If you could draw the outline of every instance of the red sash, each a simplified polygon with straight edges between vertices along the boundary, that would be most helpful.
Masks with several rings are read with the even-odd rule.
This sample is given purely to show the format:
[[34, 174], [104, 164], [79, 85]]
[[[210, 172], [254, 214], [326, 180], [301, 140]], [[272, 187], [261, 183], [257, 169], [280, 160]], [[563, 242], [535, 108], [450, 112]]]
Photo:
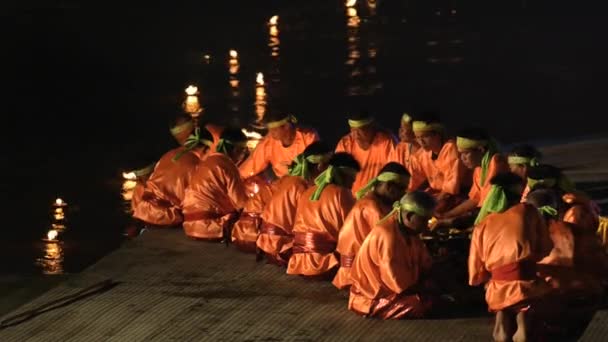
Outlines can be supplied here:
[[294, 238], [293, 253], [308, 253], [329, 254], [334, 252], [336, 247], [336, 241], [331, 237], [326, 234], [320, 233], [322, 234], [309, 232], [305, 233], [298, 233], [294, 233]]
[[536, 264], [533, 262], [528, 260], [524, 260], [519, 262], [508, 264], [491, 270], [491, 279], [499, 281], [509, 281], [528, 280], [532, 280], [536, 279]]

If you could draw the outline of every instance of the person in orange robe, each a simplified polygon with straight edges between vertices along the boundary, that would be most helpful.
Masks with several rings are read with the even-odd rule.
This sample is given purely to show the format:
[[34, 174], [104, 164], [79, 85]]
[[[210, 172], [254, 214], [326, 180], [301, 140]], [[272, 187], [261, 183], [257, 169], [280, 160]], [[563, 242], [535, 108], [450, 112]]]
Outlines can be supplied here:
[[350, 289], [348, 309], [361, 315], [383, 319], [397, 319], [422, 318], [428, 315], [434, 304], [427, 284], [431, 281], [428, 276], [431, 270], [432, 261], [426, 246], [418, 235], [427, 229], [427, 225], [435, 206], [435, 200], [430, 194], [422, 192], [412, 192], [407, 194], [397, 204], [396, 208], [371, 231], [364, 241], [355, 258], [351, 271], [352, 285]]
[[[540, 312], [542, 301], [550, 291], [549, 285], [536, 276], [536, 264], [551, 252], [553, 246], [546, 226], [539, 212], [534, 206], [519, 202], [522, 187], [520, 177], [512, 173], [498, 175], [491, 179], [492, 188], [486, 199], [480, 212], [481, 221], [473, 231], [468, 262], [469, 284], [475, 286], [486, 283], [486, 300], [489, 310], [496, 313], [494, 332], [494, 339], [498, 341], [518, 340], [523, 341], [530, 337], [531, 325], [530, 310]], [[512, 325], [516, 321], [516, 328]]]
[[499, 152], [494, 141], [483, 129], [475, 128], [470, 128], [464, 130], [457, 135], [456, 143], [460, 156], [462, 162], [468, 169], [473, 170], [473, 182], [468, 195], [468, 199], [445, 213], [438, 215], [439, 219], [433, 228], [443, 226], [451, 226], [464, 228], [472, 226], [477, 215], [478, 210], [482, 205], [491, 187], [489, 180], [498, 174], [509, 172], [509, 167], [506, 160]]
[[342, 290], [351, 285], [350, 272], [354, 258], [365, 238], [380, 219], [386, 215], [392, 208], [392, 204], [400, 199], [404, 194], [409, 181], [409, 173], [403, 165], [394, 162], [390, 162], [384, 166], [376, 177], [357, 193], [358, 200], [347, 216], [338, 236], [338, 241], [336, 250], [340, 256], [340, 267], [333, 281], [334, 286]]
[[185, 191], [191, 182], [191, 177], [200, 161], [200, 157], [205, 154], [212, 143], [210, 133], [205, 129], [197, 128], [194, 134], [184, 142], [184, 146], [172, 150], [163, 155], [146, 183], [145, 189], [136, 188], [133, 194], [133, 217], [152, 225], [161, 226], [175, 226], [183, 222], [182, 210]]
[[462, 164], [455, 141], [446, 139], [443, 126], [440, 121], [438, 115], [431, 113], [423, 113], [413, 121], [413, 128], [416, 138], [422, 149], [411, 162], [411, 178], [408, 190], [412, 191], [420, 189], [424, 190], [423, 186], [426, 182], [429, 186], [426, 190], [434, 195], [438, 202], [436, 213], [442, 213], [454, 207], [462, 201], [461, 191], [471, 185], [471, 173]]
[[560, 195], [564, 204], [560, 212], [560, 216], [561, 220], [577, 225], [581, 229], [595, 233], [599, 226], [599, 209], [596, 204], [583, 193], [575, 189], [575, 187], [559, 168], [549, 165], [542, 164], [529, 168], [528, 175], [527, 186], [522, 197], [523, 202], [527, 195], [527, 191], [532, 191], [536, 189], [547, 188], [556, 190]]
[[361, 166], [361, 170], [358, 174], [353, 185], [352, 190], [354, 194], [376, 176], [382, 167], [388, 162], [396, 142], [394, 136], [389, 132], [378, 127], [375, 123], [373, 118], [366, 110], [357, 112], [349, 117], [350, 133], [341, 138], [336, 147], [336, 152], [345, 152], [351, 154]]
[[558, 295], [562, 296], [563, 300], [569, 300], [576, 296], [577, 300], [582, 296], [595, 300], [604, 293], [601, 282], [606, 276], [608, 268], [608, 257], [603, 249], [597, 236], [584, 231], [579, 231], [575, 225], [559, 220], [560, 199], [555, 190], [547, 189], [540, 189], [530, 192], [525, 202], [533, 205], [541, 212], [547, 225], [553, 245], [551, 253], [541, 261], [537, 267], [539, 274], [551, 284]]
[[399, 136], [400, 142], [395, 146], [388, 161], [393, 161], [402, 164], [411, 174], [411, 161], [418, 153], [421, 149], [414, 134], [412, 126], [412, 117], [407, 113], [402, 115], [401, 123], [399, 131]]
[[296, 120], [292, 115], [276, 114], [270, 113], [267, 119], [268, 134], [260, 141], [247, 160], [246, 160], [238, 167], [243, 180], [263, 172], [270, 165], [275, 175], [279, 178], [288, 174], [288, 167], [296, 156], [304, 151], [305, 148], [313, 142], [319, 140], [318, 134], [313, 130], [295, 126]]
[[315, 179], [315, 184], [304, 192], [298, 203], [293, 230], [294, 237], [293, 246], [293, 254], [289, 260], [286, 274], [307, 276], [318, 279], [331, 279], [335, 274], [339, 261], [335, 254], [336, 243], [339, 231], [343, 224], [346, 216], [353, 206], [355, 201], [350, 189], [360, 168], [358, 163], [349, 153], [337, 153], [330, 159], [328, 168]]
[[211, 152], [201, 161], [192, 177], [192, 181], [186, 191], [183, 208], [184, 217], [183, 228], [186, 235], [193, 238], [209, 240], [223, 240], [229, 243], [231, 227], [248, 200], [244, 184], [240, 177], [236, 163], [243, 159], [247, 149], [246, 144], [247, 138], [240, 130], [228, 128], [223, 132], [215, 152]]
[[276, 182], [272, 196], [263, 209], [261, 216], [262, 221], [258, 238], [256, 243], [260, 253], [264, 253], [269, 262], [282, 266], [286, 266], [290, 256], [293, 243], [293, 235], [292, 230], [294, 223], [297, 205], [303, 193], [312, 185], [315, 178], [325, 170], [333, 152], [325, 143], [318, 141], [309, 145], [292, 163], [289, 169], [289, 175], [282, 177]]

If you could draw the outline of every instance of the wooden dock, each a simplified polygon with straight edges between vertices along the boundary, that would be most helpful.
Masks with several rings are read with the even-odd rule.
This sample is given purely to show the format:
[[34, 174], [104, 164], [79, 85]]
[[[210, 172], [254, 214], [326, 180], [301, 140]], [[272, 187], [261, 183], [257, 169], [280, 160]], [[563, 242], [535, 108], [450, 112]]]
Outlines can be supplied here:
[[487, 341], [491, 339], [492, 322], [490, 317], [459, 319], [403, 321], [384, 321], [362, 318], [347, 310], [347, 293], [336, 290], [330, 283], [306, 280], [296, 276], [287, 276], [283, 270], [273, 265], [255, 262], [253, 257], [222, 245], [190, 240], [179, 230], [153, 230], [145, 233], [79, 274], [73, 275], [59, 285], [1, 318], [0, 341], [7, 341], [245, 341], [394, 340], [423, 341]]

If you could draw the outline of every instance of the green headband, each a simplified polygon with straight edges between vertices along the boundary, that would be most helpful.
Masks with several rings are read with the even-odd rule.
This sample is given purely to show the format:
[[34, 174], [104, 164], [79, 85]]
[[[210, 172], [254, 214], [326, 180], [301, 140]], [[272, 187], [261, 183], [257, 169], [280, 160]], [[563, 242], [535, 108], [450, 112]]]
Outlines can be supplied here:
[[374, 119], [373, 118], [369, 118], [367, 119], [357, 120], [353, 120], [349, 119], [348, 122], [349, 126], [352, 128], [360, 128], [368, 125], [374, 121]]
[[311, 196], [310, 199], [312, 201], [317, 201], [325, 187], [330, 184], [334, 184], [343, 185], [343, 177], [344, 173], [354, 176], [358, 173], [356, 170], [349, 167], [335, 167], [331, 165], [315, 179], [315, 185], [317, 185], [317, 188]]
[[509, 203], [507, 195], [507, 192], [517, 192], [514, 184], [513, 188], [504, 188], [503, 186], [494, 184], [491, 188], [485, 199], [476, 219], [474, 223], [476, 225], [480, 223], [485, 217], [492, 213], [502, 212], [509, 208]]
[[442, 132], [443, 130], [443, 125], [439, 123], [427, 123], [423, 121], [413, 121], [412, 127], [414, 132], [422, 132], [429, 131]]
[[544, 215], [547, 215], [551, 217], [557, 217], [558, 213], [557, 209], [554, 208], [554, 207], [547, 205], [546, 205], [538, 208], [539, 212]]
[[520, 156], [509, 156], [508, 159], [508, 164], [519, 164], [528, 165], [533, 167], [539, 165], [538, 161], [536, 158], [532, 158]]
[[216, 146], [216, 152], [223, 153], [221, 154], [227, 155], [228, 153], [228, 147], [226, 146], [231, 145], [237, 147], [247, 147], [247, 142], [245, 141], [239, 142], [235, 142], [222, 138], [220, 138]]
[[376, 224], [380, 224], [384, 222], [397, 213], [398, 222], [402, 223], [402, 212], [411, 212], [419, 216], [424, 217], [433, 217], [433, 210], [424, 208], [417, 203], [412, 200], [403, 198], [399, 201], [395, 201], [393, 205], [393, 209], [384, 217]]
[[311, 172], [308, 164], [317, 164], [328, 161], [331, 156], [331, 153], [315, 155], [310, 155], [306, 157], [301, 152], [294, 160], [294, 165], [289, 167], [288, 170], [289, 175], [294, 176], [298, 176], [308, 180], [310, 177]]
[[486, 147], [487, 150], [484, 154], [481, 161], [481, 186], [485, 185], [486, 178], [489, 168], [492, 156], [497, 153], [498, 149], [494, 140], [478, 140], [461, 137], [457, 137], [456, 142], [459, 153], [460, 152], [481, 147]]
[[170, 129], [171, 134], [175, 136], [176, 135], [185, 131], [190, 130], [194, 127], [192, 126], [194, 126], [192, 121], [187, 121], [187, 122], [177, 125]]
[[132, 171], [135, 175], [137, 177], [141, 177], [149, 174], [153, 171], [156, 164], [157, 163], [152, 163], [144, 168]]
[[276, 121], [268, 122], [266, 125], [268, 129], [276, 128], [288, 123], [293, 123], [293, 124], [297, 123], [297, 119], [292, 115], [288, 115], [283, 119]]
[[376, 177], [372, 179], [362, 188], [356, 192], [357, 199], [360, 199], [366, 195], [377, 183], [382, 182], [393, 182], [407, 187], [410, 178], [408, 175], [391, 172], [383, 172]]
[[408, 113], [404, 113], [402, 116], [401, 121], [405, 123], [410, 123], [412, 122], [412, 118]]
[[184, 144], [185, 149], [177, 153], [172, 159], [175, 162], [180, 158], [186, 153], [193, 150], [195, 148], [200, 145], [203, 145], [209, 147], [213, 146], [213, 142], [209, 140], [201, 138], [200, 133], [200, 128], [197, 127], [194, 132], [195, 133], [190, 135]]

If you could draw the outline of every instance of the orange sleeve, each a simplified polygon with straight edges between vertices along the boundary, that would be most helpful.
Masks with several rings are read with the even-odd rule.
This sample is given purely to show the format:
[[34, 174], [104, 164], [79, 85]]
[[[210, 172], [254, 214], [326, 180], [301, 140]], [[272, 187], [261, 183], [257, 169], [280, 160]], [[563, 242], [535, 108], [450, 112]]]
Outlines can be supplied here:
[[267, 150], [271, 141], [269, 137], [265, 137], [256, 147], [248, 158], [239, 166], [239, 170], [241, 177], [245, 179], [258, 174], [266, 169], [269, 163], [269, 154]]
[[311, 133], [306, 135], [305, 140], [305, 145], [307, 146], [315, 142], [320, 140], [320, 138], [318, 134], [314, 129]]
[[[481, 179], [481, 168], [477, 167], [474, 172], [473, 177], [473, 181], [469, 192], [468, 197], [470, 200], [475, 201], [476, 204], [479, 204], [481, 195], [480, 183]], [[489, 174], [487, 178], [485, 179], [489, 179]]]
[[445, 164], [445, 170], [442, 170], [445, 176], [442, 189], [442, 192], [451, 194], [455, 195], [460, 192], [460, 188], [461, 182], [463, 176], [463, 167], [461, 163], [459, 154], [455, 144], [453, 144], [452, 148], [450, 148], [448, 152], [443, 157], [447, 159]]
[[423, 153], [420, 153], [411, 157], [410, 162], [410, 171], [411, 175], [410, 180], [408, 187], [408, 191], [413, 191], [418, 190], [427, 179], [422, 166], [422, 162], [423, 162], [422, 158], [424, 157]]
[[476, 286], [481, 284], [489, 280], [490, 276], [489, 272], [485, 268], [483, 260], [482, 252], [482, 238], [481, 233], [484, 229], [485, 221], [484, 219], [479, 225], [474, 228], [473, 235], [471, 241], [469, 256], [468, 261], [469, 281], [469, 285]]

